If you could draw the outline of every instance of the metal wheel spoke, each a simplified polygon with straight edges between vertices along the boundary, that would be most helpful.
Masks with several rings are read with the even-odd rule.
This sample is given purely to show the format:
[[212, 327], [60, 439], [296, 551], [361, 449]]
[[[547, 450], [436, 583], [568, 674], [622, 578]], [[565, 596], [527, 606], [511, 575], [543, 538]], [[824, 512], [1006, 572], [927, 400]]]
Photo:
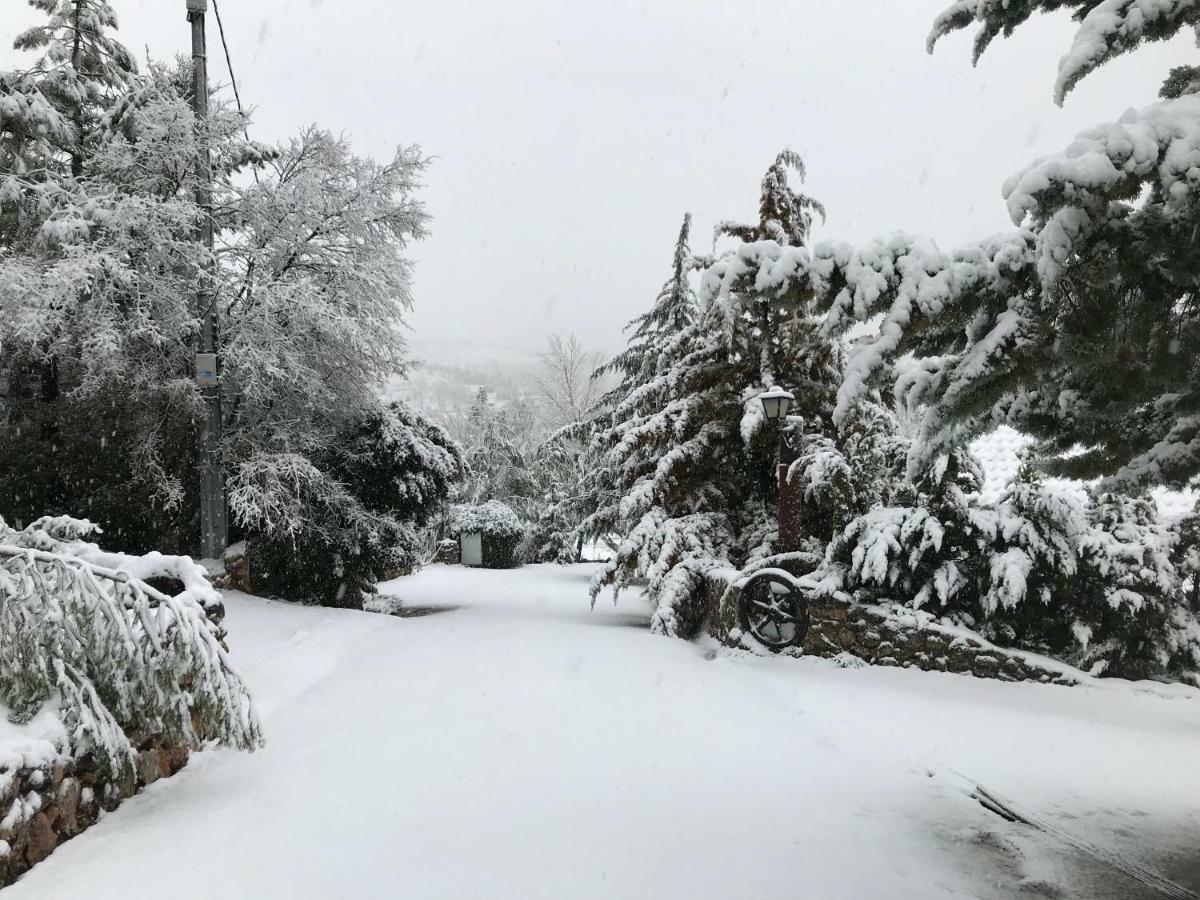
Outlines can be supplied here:
[[761, 600], [754, 599], [750, 601], [752, 606], [756, 609], [769, 616], [773, 616], [781, 612], [780, 608], [775, 604], [769, 603]]

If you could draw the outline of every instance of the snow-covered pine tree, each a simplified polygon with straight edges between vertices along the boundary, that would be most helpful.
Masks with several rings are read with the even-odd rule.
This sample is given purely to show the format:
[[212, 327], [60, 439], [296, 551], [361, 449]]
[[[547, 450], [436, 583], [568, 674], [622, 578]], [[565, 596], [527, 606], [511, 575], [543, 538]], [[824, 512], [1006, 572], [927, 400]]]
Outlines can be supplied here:
[[[714, 566], [736, 565], [764, 554], [762, 546], [748, 547], [742, 537], [753, 532], [762, 542], [770, 539], [761, 527], [763, 507], [775, 503], [774, 435], [767, 433], [758, 394], [778, 384], [793, 390], [808, 433], [826, 431], [839, 376], [838, 345], [819, 337], [811, 308], [748, 283], [734, 285], [723, 278], [726, 258], [740, 251], [729, 250], [707, 266], [695, 311], [688, 309], [686, 246], [687, 220], [676, 248], [674, 273], [649, 315], [637, 323], [634, 352], [614, 363], [624, 378], [592, 446], [597, 468], [612, 477], [612, 497], [590, 521], [594, 533], [612, 532], [625, 535], [614, 558], [593, 583], [593, 598], [607, 585], [618, 592], [636, 576], [646, 576], [655, 612], [651, 627], [662, 633], [687, 637], [701, 624], [703, 575]], [[772, 163], [762, 184], [759, 222], [749, 225], [721, 223], [717, 233], [739, 239], [741, 248], [803, 245], [818, 204], [788, 184], [789, 169], [800, 180], [804, 174], [799, 158], [786, 150]], [[669, 314], [675, 310], [687, 310], [688, 316]]]
[[[30, 5], [44, 14], [48, 20], [21, 33], [14, 42], [15, 49], [36, 54], [30, 68], [0, 73], [0, 199], [0, 244], [9, 256], [19, 254], [22, 258], [5, 260], [8, 277], [0, 276], [0, 286], [30, 289], [29, 279], [46, 282], [36, 288], [57, 287], [68, 296], [49, 299], [50, 310], [65, 318], [73, 302], [90, 288], [87, 277], [99, 274], [85, 262], [72, 283], [62, 284], [64, 251], [88, 240], [88, 229], [113, 210], [104, 208], [104, 185], [85, 182], [86, 164], [97, 152], [120, 117], [119, 102], [136, 75], [136, 65], [129, 51], [111, 35], [118, 25], [111, 7], [101, 0], [30, 0]], [[53, 401], [61, 393], [59, 365], [52, 334], [25, 341], [37, 347], [37, 355], [29, 362], [42, 394]], [[89, 208], [99, 200], [102, 211], [90, 214]], [[44, 277], [48, 266], [60, 277]]]
[[695, 294], [688, 277], [696, 266], [689, 247], [691, 215], [686, 213], [674, 247], [671, 275], [663, 285], [649, 310], [627, 324], [628, 340], [626, 348], [597, 370], [596, 377], [610, 376], [618, 379], [617, 384], [601, 397], [590, 414], [590, 439], [580, 469], [579, 495], [586, 514], [580, 527], [584, 539], [607, 540], [617, 532], [619, 517], [619, 504], [626, 484], [644, 474], [650, 457], [633, 458], [610, 452], [618, 441], [616, 411], [631, 400], [646, 408], [660, 400], [665, 386], [660, 377], [685, 353], [698, 312]]
[[824, 218], [825, 212], [823, 205], [813, 198], [791, 188], [789, 184], [789, 175], [794, 174], [801, 184], [808, 177], [802, 157], [792, 149], [783, 149], [768, 169], [761, 183], [758, 222], [742, 224], [732, 220], [725, 220], [717, 224], [714, 233], [716, 237], [729, 236], [748, 243], [770, 240], [782, 246], [800, 246], [806, 244], [812, 226], [814, 213]]
[[584, 485], [586, 473], [581, 463], [592, 429], [599, 401], [604, 394], [605, 375], [595, 372], [602, 361], [602, 355], [587, 350], [573, 334], [565, 337], [556, 334], [550, 337], [547, 348], [539, 357], [540, 367], [536, 378], [544, 419], [551, 429], [540, 441], [530, 460], [530, 473], [535, 486], [536, 498], [528, 513], [529, 530], [523, 556], [527, 561], [570, 563], [579, 561], [585, 539], [580, 530], [581, 522], [594, 510], [589, 492]]
[[582, 487], [586, 474], [581, 463], [589, 432], [589, 422], [579, 421], [567, 425], [551, 433], [539, 446], [532, 462], [532, 477], [537, 487], [539, 498], [534, 515], [531, 519], [525, 556], [530, 561], [566, 564], [580, 561], [584, 537], [580, 531], [581, 522], [591, 511], [587, 504], [588, 498]]
[[29, 0], [29, 5], [44, 14], [48, 20], [22, 32], [13, 43], [13, 48], [37, 55], [31, 67], [2, 74], [0, 92], [8, 101], [0, 112], [0, 135], [5, 149], [0, 150], [0, 169], [9, 179], [28, 179], [48, 186], [66, 174], [80, 179], [104, 132], [113, 125], [112, 116], [132, 79], [138, 72], [132, 54], [112, 34], [118, 27], [112, 6], [101, 0]]

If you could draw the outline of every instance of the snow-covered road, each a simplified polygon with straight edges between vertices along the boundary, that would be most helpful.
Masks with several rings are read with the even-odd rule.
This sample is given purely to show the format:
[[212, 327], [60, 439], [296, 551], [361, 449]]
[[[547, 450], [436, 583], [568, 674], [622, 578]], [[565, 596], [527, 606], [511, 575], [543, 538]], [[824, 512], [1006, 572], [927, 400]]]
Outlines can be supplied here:
[[5, 899], [252, 898], [898, 898], [1052, 896], [1086, 898], [1160, 896], [1047, 835], [990, 813], [968, 795], [977, 782], [1069, 832], [1200, 890], [1200, 694], [1179, 689], [1134, 690], [1122, 685], [1064, 688], [888, 669], [843, 669], [823, 660], [759, 659], [651, 636], [646, 609], [633, 597], [587, 611], [588, 566], [488, 572], [436, 566], [385, 587], [411, 605], [457, 607], [436, 615], [410, 619], [303, 607], [236, 595], [227, 598], [233, 656], [256, 694], [269, 745], [260, 753], [205, 752], [175, 778], [153, 785], [5, 892]]

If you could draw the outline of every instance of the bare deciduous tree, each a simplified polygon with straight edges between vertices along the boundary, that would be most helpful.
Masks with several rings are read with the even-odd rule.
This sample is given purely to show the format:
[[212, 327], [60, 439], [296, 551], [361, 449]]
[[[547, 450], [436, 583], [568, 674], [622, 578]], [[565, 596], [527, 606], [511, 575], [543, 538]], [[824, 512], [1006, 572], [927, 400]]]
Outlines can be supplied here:
[[546, 350], [539, 355], [541, 369], [537, 378], [538, 387], [554, 427], [561, 427], [584, 420], [602, 393], [600, 381], [592, 376], [604, 360], [599, 352], [586, 350], [574, 334], [566, 336], [555, 334], [550, 336]]

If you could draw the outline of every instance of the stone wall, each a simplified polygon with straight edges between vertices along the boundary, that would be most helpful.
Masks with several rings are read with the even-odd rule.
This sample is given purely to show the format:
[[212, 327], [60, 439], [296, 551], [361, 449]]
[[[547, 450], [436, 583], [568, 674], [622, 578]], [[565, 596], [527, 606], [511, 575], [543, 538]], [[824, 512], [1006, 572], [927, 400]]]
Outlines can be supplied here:
[[165, 745], [155, 737], [142, 742], [134, 771], [124, 779], [112, 780], [99, 771], [90, 758], [73, 759], [68, 756], [12, 753], [0, 757], [0, 888], [11, 884], [31, 867], [45, 859], [62, 843], [94, 824], [102, 811], [110, 811], [145, 786], [179, 771], [187, 762], [189, 754], [187, 747]]
[[225, 550], [222, 561], [224, 569], [223, 574], [217, 574], [213, 579], [214, 586], [222, 590], [234, 590], [252, 594], [252, 589], [249, 557], [247, 544], [244, 540], [232, 545]]
[[461, 563], [461, 554], [460, 545], [457, 540], [449, 539], [440, 540], [433, 562], [449, 565], [457, 565]]
[[[969, 674], [979, 677], [1011, 681], [1023, 680], [1062, 684], [1077, 684], [1081, 675], [1071, 667], [1035, 654], [1001, 648], [963, 630], [938, 623], [933, 616], [903, 608], [831, 601], [809, 604], [810, 626], [803, 647], [804, 654], [826, 657], [848, 654], [875, 665]], [[708, 633], [727, 646], [751, 648], [752, 638], [742, 636], [738, 615], [739, 590], [732, 585], [739, 572], [717, 571], [707, 577]]]

